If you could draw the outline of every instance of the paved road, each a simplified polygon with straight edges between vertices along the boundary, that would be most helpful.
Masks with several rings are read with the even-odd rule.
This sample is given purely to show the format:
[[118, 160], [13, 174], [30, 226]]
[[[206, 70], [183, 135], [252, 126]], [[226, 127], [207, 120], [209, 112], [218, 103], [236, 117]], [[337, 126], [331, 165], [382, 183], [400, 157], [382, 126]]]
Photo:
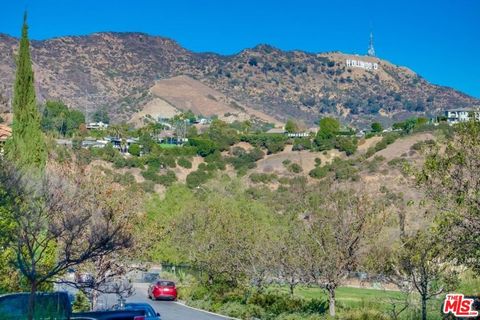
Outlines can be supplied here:
[[[158, 313], [159, 311], [162, 320], [222, 320], [231, 319], [233, 318], [224, 317], [193, 309], [185, 306], [177, 302], [167, 301], [153, 301], [147, 298], [147, 292], [148, 284], [134, 284], [135, 292], [133, 296], [127, 299], [127, 302], [145, 302], [151, 304]], [[101, 295], [98, 300], [98, 305], [102, 307], [110, 307], [117, 303], [117, 296], [110, 294], [106, 295]], [[55, 289], [62, 291], [67, 291], [75, 296], [76, 290], [67, 286], [59, 286]]]
[[147, 298], [147, 285], [139, 284], [135, 284], [135, 294], [131, 297], [127, 299], [127, 302], [147, 302], [151, 304], [161, 315], [161, 320], [220, 320], [231, 319], [229, 318], [215, 315], [200, 311], [195, 310], [187, 307], [175, 302], [167, 301], [152, 301]]

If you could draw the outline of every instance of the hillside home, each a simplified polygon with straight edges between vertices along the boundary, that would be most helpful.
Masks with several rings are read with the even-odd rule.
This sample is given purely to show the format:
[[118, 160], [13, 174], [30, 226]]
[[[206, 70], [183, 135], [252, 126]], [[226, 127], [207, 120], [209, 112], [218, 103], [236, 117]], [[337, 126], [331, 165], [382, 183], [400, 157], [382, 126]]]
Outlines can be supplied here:
[[292, 138], [296, 138], [309, 137], [311, 132], [310, 130], [295, 132], [287, 132], [285, 129], [281, 128], [273, 128], [265, 132], [268, 134], [282, 134]]
[[108, 124], [104, 123], [100, 121], [101, 122], [93, 122], [89, 123], [86, 125], [86, 129], [91, 130], [103, 130], [108, 128]]
[[453, 110], [449, 110], [445, 111], [445, 115], [447, 119], [447, 121], [450, 125], [462, 122], [466, 122], [470, 120], [473, 120], [480, 121], [480, 112], [479, 110], [469, 109], [451, 109]]

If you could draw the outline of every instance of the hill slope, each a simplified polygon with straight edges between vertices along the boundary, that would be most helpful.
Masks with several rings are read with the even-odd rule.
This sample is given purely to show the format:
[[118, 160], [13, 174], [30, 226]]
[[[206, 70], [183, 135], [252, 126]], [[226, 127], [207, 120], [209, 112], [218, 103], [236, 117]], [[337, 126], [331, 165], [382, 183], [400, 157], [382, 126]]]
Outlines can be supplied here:
[[[141, 110], [142, 106], [156, 97], [149, 92], [157, 80], [186, 75], [221, 93], [229, 100], [234, 100], [244, 106], [256, 109], [282, 120], [291, 117], [299, 118], [311, 123], [322, 113], [343, 116], [346, 121], [361, 122], [373, 117], [388, 120], [407, 116], [414, 113], [434, 113], [449, 107], [466, 107], [480, 104], [478, 100], [449, 88], [432, 85], [412, 71], [375, 58], [334, 53], [313, 54], [300, 51], [283, 51], [269, 46], [263, 45], [229, 56], [206, 53], [195, 53], [188, 51], [169, 39], [138, 33], [98, 33], [87, 36], [65, 37], [31, 42], [39, 99], [61, 99], [74, 107], [91, 112], [105, 105], [115, 120], [128, 120], [133, 113]], [[14, 74], [14, 55], [18, 40], [9, 36], [0, 34], [0, 105], [6, 106], [11, 90], [11, 85]], [[367, 70], [346, 65], [347, 58], [378, 64], [378, 70]]]

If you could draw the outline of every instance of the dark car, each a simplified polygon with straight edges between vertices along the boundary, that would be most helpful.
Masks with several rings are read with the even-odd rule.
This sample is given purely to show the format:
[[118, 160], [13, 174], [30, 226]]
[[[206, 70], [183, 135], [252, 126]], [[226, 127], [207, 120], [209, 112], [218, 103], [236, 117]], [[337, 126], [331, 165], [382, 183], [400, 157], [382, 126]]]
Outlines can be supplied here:
[[87, 312], [73, 313], [70, 319], [73, 320], [144, 320], [146, 319], [144, 310], [117, 310], [115, 311], [97, 311]]
[[126, 303], [122, 309], [118, 306], [113, 307], [114, 310], [141, 310], [145, 311], [145, 320], [161, 320], [160, 314], [154, 310], [152, 306], [150, 304], [146, 303]]
[[155, 300], [159, 299], [172, 300], [176, 300], [177, 298], [177, 290], [174, 282], [173, 281], [165, 280], [158, 280], [150, 285], [148, 289], [148, 297]]
[[[36, 305], [34, 319], [60, 319], [64, 320], [69, 319], [71, 312], [71, 306], [68, 294], [65, 292], [55, 292], [51, 293], [37, 293], [35, 296], [35, 303]], [[15, 293], [13, 294], [0, 295], [0, 314], [2, 320], [12, 320], [27, 319], [30, 293]]]

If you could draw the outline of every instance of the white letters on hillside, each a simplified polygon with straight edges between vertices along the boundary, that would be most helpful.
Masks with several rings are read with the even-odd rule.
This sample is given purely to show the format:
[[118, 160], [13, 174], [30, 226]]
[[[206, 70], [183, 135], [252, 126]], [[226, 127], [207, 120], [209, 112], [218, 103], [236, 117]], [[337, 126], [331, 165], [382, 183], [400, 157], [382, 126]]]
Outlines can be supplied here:
[[378, 64], [376, 63], [367, 62], [358, 60], [347, 59], [346, 62], [347, 67], [351, 67], [362, 68], [368, 70], [377, 70], [378, 68]]

